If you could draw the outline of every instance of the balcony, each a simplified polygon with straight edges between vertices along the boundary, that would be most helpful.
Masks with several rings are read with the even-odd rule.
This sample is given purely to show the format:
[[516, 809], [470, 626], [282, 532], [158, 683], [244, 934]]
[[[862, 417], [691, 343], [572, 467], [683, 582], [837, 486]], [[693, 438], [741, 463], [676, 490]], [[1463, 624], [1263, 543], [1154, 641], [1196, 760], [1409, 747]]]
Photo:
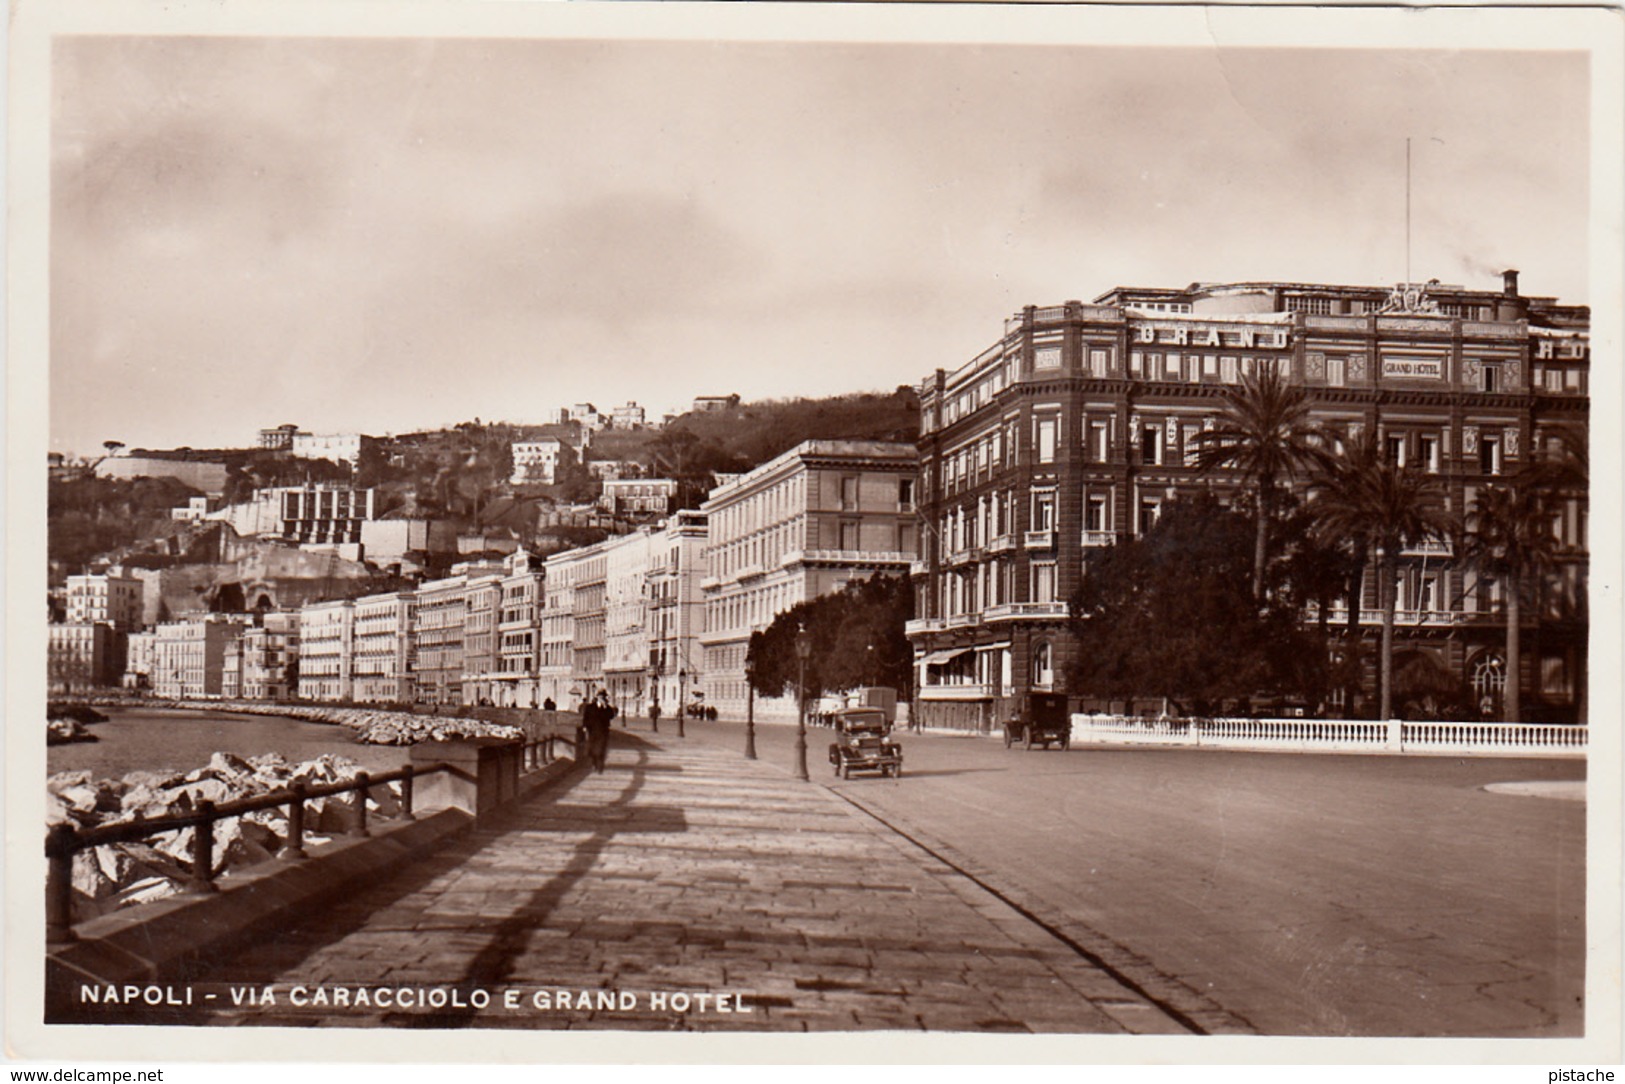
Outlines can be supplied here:
[[1023, 537], [1024, 547], [1029, 550], [1042, 549], [1053, 549], [1055, 544], [1055, 531], [1050, 529], [1025, 532]]
[[986, 548], [989, 554], [995, 554], [1013, 551], [1016, 547], [1015, 538], [1009, 535], [1003, 535], [989, 541]]
[[1007, 603], [988, 608], [983, 614], [983, 619], [989, 622], [1013, 620], [1054, 619], [1064, 619], [1068, 617], [1069, 611], [1068, 603], [1062, 601], [1043, 602]]
[[1095, 548], [1110, 547], [1116, 543], [1119, 534], [1115, 531], [1101, 530], [1084, 530], [1082, 538], [1082, 545], [1086, 548]]
[[1408, 546], [1401, 550], [1401, 555], [1408, 557], [1432, 557], [1449, 558], [1454, 556], [1453, 547], [1449, 540], [1429, 540]]
[[905, 636], [912, 637], [940, 631], [944, 628], [944, 621], [940, 618], [924, 618], [910, 620], [905, 623]]
[[927, 562], [923, 561], [911, 561], [909, 568], [909, 574], [912, 576], [923, 576], [929, 574], [929, 566]]
[[974, 547], [950, 552], [944, 556], [944, 565], [955, 566], [973, 563], [981, 559], [981, 551]]
[[[1433, 610], [1395, 609], [1395, 627], [1399, 629], [1421, 627], [1443, 628], [1468, 624], [1480, 619], [1505, 620], [1497, 615], [1457, 611]], [[1382, 609], [1362, 608], [1359, 612], [1358, 625], [1381, 627], [1383, 615]], [[1349, 614], [1346, 607], [1335, 606], [1329, 611], [1328, 624], [1333, 628], [1347, 624]], [[1315, 610], [1311, 606], [1306, 612], [1307, 620], [1315, 620]]]
[[989, 698], [995, 695], [994, 686], [986, 684], [945, 684], [919, 686], [915, 693], [920, 700], [933, 701], [949, 701], [983, 699]]
[[819, 563], [849, 565], [889, 565], [901, 568], [909, 566], [915, 559], [915, 555], [902, 551], [807, 550], [799, 555], [803, 563]]
[[948, 616], [944, 621], [943, 628], [950, 629], [973, 627], [981, 623], [982, 618], [980, 614], [971, 613]]

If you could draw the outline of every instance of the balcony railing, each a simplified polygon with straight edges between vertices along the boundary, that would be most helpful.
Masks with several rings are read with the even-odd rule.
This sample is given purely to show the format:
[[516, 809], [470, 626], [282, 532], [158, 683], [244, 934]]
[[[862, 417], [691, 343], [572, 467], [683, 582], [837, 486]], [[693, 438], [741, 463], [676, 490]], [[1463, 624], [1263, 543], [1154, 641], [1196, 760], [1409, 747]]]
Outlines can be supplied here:
[[1449, 540], [1430, 540], [1407, 546], [1400, 551], [1403, 556], [1439, 557], [1448, 558], [1453, 556], [1453, 548]]
[[1067, 618], [1069, 611], [1068, 604], [1062, 600], [1048, 602], [1030, 602], [1001, 604], [988, 608], [982, 615], [985, 620], [991, 622], [996, 621], [1030, 619], [1048, 619]]
[[1055, 533], [1053, 529], [1026, 531], [1023, 536], [1025, 549], [1050, 549], [1054, 547], [1055, 539]]
[[905, 623], [905, 635], [910, 637], [938, 631], [944, 628], [944, 620], [940, 618], [924, 618], [910, 620]]
[[[1496, 615], [1457, 611], [1434, 610], [1395, 609], [1395, 624], [1400, 627], [1413, 626], [1444, 627], [1467, 624], [1479, 619], [1494, 619]], [[1365, 626], [1378, 626], [1382, 625], [1383, 613], [1381, 609], [1362, 608], [1359, 612], [1358, 624]], [[1333, 626], [1348, 623], [1349, 612], [1346, 607], [1334, 606], [1329, 612], [1328, 623]], [[1307, 612], [1309, 620], [1315, 620], [1316, 612], [1312, 606]]]
[[915, 558], [914, 554], [902, 551], [869, 551], [823, 550], [814, 549], [801, 552], [800, 559], [804, 562], [813, 562], [860, 565], [875, 564], [895, 565], [900, 567], [909, 565]]
[[1014, 537], [1009, 535], [1003, 535], [989, 541], [986, 548], [988, 553], [1000, 553], [1012, 551], [1016, 548], [1016, 542]]
[[1104, 530], [1084, 530], [1082, 538], [1082, 545], [1086, 548], [1110, 547], [1116, 543], [1118, 535], [1116, 531]]
[[993, 686], [986, 684], [942, 684], [938, 685], [922, 685], [917, 688], [917, 697], [923, 700], [960, 700], [988, 698], [995, 695]]
[[929, 574], [929, 566], [927, 562], [923, 561], [911, 561], [909, 568], [909, 574], [912, 576], [920, 576]]
[[947, 617], [944, 621], [944, 628], [950, 629], [975, 626], [981, 623], [982, 615], [975, 613], [966, 613]]

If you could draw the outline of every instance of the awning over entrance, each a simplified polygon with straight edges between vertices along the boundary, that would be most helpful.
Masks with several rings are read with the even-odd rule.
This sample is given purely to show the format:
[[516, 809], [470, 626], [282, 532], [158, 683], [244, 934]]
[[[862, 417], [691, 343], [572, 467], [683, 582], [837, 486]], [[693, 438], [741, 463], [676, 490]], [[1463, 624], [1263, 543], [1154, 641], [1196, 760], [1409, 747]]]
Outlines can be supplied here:
[[922, 660], [927, 666], [935, 666], [942, 665], [972, 650], [970, 647], [942, 650], [925, 655]]

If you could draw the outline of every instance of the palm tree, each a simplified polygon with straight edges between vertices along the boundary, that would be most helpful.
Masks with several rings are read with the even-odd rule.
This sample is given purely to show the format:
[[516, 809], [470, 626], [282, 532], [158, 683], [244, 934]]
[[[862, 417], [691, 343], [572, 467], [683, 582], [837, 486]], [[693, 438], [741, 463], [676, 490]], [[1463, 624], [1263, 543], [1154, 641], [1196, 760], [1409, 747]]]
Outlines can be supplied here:
[[1279, 485], [1315, 465], [1321, 444], [1320, 434], [1311, 421], [1309, 404], [1302, 389], [1289, 384], [1273, 364], [1261, 364], [1257, 370], [1246, 374], [1240, 387], [1227, 392], [1215, 427], [1199, 435], [1195, 464], [1202, 474], [1225, 468], [1237, 471], [1254, 494], [1257, 514], [1252, 592], [1256, 602], [1263, 599], [1269, 535]]
[[[1398, 464], [1385, 457], [1375, 434], [1369, 431], [1348, 446], [1341, 455], [1326, 459], [1319, 473], [1311, 505], [1317, 534], [1328, 540], [1358, 539], [1370, 550], [1378, 571], [1378, 590], [1382, 607], [1379, 718], [1391, 717], [1393, 640], [1400, 554], [1405, 548], [1450, 536], [1453, 522], [1444, 507], [1436, 479]], [[1349, 599], [1351, 612], [1358, 609], [1359, 597]]]
[[1552, 565], [1557, 543], [1552, 527], [1552, 514], [1537, 467], [1506, 484], [1486, 487], [1478, 493], [1468, 517], [1463, 556], [1467, 561], [1505, 585], [1506, 641], [1506, 686], [1503, 704], [1505, 722], [1521, 722], [1521, 612], [1524, 590]]

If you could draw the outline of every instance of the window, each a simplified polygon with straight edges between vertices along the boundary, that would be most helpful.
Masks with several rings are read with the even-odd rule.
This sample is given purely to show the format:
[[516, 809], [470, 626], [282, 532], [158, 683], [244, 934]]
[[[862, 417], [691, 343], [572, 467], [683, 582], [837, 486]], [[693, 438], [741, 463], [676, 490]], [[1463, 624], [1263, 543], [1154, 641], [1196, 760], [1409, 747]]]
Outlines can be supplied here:
[[1054, 526], [1054, 494], [1052, 490], [1034, 491], [1032, 498], [1032, 506], [1031, 529], [1035, 531], [1043, 531], [1052, 530]]
[[1480, 390], [1484, 392], [1498, 392], [1499, 372], [1499, 366], [1484, 364], [1481, 369], [1481, 377]]
[[1332, 357], [1327, 359], [1327, 385], [1339, 387], [1345, 386], [1347, 377], [1347, 362], [1345, 358], [1339, 357]]
[[1162, 451], [1161, 430], [1159, 426], [1151, 425], [1141, 426], [1140, 437], [1140, 455], [1141, 463], [1147, 465], [1160, 465], [1162, 461]]
[[1052, 463], [1055, 458], [1058, 419], [1052, 417], [1037, 419], [1037, 458], [1039, 463]]
[[1138, 351], [1133, 351], [1130, 353], [1129, 366], [1130, 376], [1137, 377], [1142, 376], [1144, 355]]
[[842, 510], [855, 510], [858, 506], [858, 487], [859, 479], [855, 476], [843, 476], [840, 480], [840, 506]]
[[1055, 602], [1056, 580], [1056, 565], [1052, 562], [1036, 562], [1031, 566], [1032, 586], [1030, 601], [1037, 602]]
[[1195, 466], [1200, 447], [1200, 437], [1201, 429], [1199, 425], [1192, 423], [1187, 423], [1181, 427], [1181, 439], [1184, 455], [1184, 461], [1187, 466]]
[[898, 506], [900, 511], [909, 512], [914, 511], [914, 479], [899, 479], [898, 486]]
[[1086, 507], [1086, 530], [1093, 532], [1103, 532], [1109, 529], [1107, 525], [1107, 498], [1103, 495], [1094, 495], [1087, 498]]
[[1485, 436], [1480, 438], [1479, 451], [1480, 469], [1482, 473], [1493, 475], [1500, 475], [1502, 468], [1501, 442], [1499, 437]]
[[1047, 688], [1053, 684], [1054, 677], [1053, 666], [1053, 654], [1051, 645], [1046, 642], [1038, 642], [1033, 649], [1032, 672], [1032, 682], [1034, 686]]
[[1236, 357], [1223, 357], [1220, 361], [1220, 381], [1227, 384], [1234, 384], [1238, 382], [1238, 362]]
[[1148, 535], [1159, 521], [1161, 501], [1156, 498], [1142, 498], [1139, 508], [1138, 525], [1138, 533], [1142, 536]]
[[1422, 435], [1418, 438], [1421, 464], [1426, 473], [1437, 473], [1441, 470], [1440, 445], [1438, 437], [1434, 435]]
[[1110, 454], [1109, 425], [1104, 421], [1097, 421], [1089, 424], [1091, 458], [1096, 462], [1103, 463], [1108, 461]]
[[1406, 442], [1403, 434], [1390, 434], [1385, 437], [1384, 448], [1387, 461], [1398, 467], [1406, 466]]
[[1102, 349], [1091, 349], [1089, 353], [1091, 377], [1100, 378], [1105, 378], [1108, 374], [1109, 359], [1107, 350]]

